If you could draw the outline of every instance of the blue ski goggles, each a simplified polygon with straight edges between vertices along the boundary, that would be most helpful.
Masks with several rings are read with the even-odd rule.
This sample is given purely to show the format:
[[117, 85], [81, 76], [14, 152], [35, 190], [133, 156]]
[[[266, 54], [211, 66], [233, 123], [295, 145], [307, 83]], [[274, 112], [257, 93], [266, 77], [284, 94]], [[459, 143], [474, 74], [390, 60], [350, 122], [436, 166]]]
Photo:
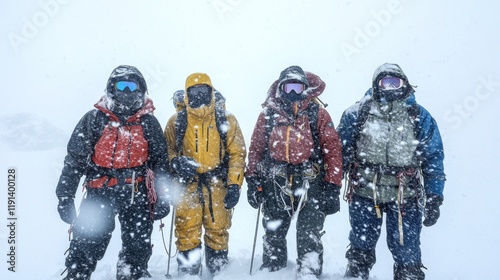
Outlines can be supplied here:
[[115, 89], [117, 89], [119, 91], [123, 92], [128, 88], [130, 92], [133, 92], [139, 90], [139, 86], [138, 83], [130, 81], [117, 81], [115, 85]]

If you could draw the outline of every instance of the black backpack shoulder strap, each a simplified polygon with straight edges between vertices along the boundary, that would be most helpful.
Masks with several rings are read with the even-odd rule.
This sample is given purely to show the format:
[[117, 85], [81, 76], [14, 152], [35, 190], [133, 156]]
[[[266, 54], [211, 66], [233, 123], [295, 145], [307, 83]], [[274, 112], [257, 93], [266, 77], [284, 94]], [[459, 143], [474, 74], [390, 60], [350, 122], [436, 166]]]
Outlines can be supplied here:
[[355, 139], [357, 139], [358, 135], [366, 121], [367, 121], [371, 106], [373, 102], [372, 100], [369, 100], [361, 103], [360, 106], [358, 110], [358, 115], [357, 120], [355, 126]]
[[229, 125], [226, 114], [225, 109], [221, 107], [217, 106], [215, 108], [215, 114], [216, 124], [219, 135], [220, 136], [222, 145], [220, 145], [219, 150], [219, 158], [223, 158], [223, 165], [227, 164], [229, 159], [229, 155], [226, 151], [223, 157], [223, 147], [221, 146], [224, 146], [224, 150], [228, 151], [227, 150], [227, 133]]
[[420, 113], [420, 108], [417, 104], [413, 104], [407, 108], [410, 118], [414, 128], [414, 135], [416, 136], [420, 134], [420, 129], [421, 129], [419, 117]]
[[314, 162], [321, 164], [322, 162], [322, 154], [319, 137], [319, 132], [317, 127], [318, 125], [318, 117], [320, 105], [315, 102], [311, 102], [307, 109], [307, 113], [312, 136], [314, 144], [314, 148], [313, 153], [311, 156]]
[[227, 146], [227, 132], [229, 124], [228, 123], [226, 114], [225, 109], [217, 106], [216, 108], [215, 106], [215, 113], [217, 129], [221, 138], [222, 142], [223, 142], [225, 147]]
[[177, 112], [177, 117], [175, 122], [176, 140], [176, 151], [178, 155], [181, 155], [183, 150], [183, 140], [186, 132], [187, 126], [187, 112], [185, 108]]

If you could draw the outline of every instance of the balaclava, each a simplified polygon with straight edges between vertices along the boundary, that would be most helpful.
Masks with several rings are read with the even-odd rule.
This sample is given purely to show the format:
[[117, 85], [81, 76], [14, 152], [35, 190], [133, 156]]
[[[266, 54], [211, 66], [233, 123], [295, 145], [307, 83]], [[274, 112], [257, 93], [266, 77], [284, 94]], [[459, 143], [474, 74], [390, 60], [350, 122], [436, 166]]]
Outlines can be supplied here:
[[[145, 95], [147, 91], [147, 86], [144, 78], [140, 71], [135, 66], [121, 65], [114, 69], [109, 78], [107, 84], [106, 93], [109, 99], [112, 101], [110, 110], [118, 115], [125, 116], [130, 116], [137, 112], [144, 104], [145, 99]], [[134, 82], [139, 86], [137, 88], [131, 87], [127, 87], [121, 90], [117, 89], [117, 83], [121, 81]]]

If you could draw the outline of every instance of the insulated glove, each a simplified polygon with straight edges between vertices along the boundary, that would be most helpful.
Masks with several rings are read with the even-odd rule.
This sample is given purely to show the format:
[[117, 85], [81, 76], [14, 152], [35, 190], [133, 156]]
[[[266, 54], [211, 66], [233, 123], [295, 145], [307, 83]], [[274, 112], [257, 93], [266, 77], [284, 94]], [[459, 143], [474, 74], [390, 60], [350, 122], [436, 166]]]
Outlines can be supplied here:
[[167, 201], [163, 199], [159, 199], [155, 205], [154, 206], [154, 220], [159, 220], [166, 217], [170, 212], [170, 205]]
[[257, 209], [262, 202], [264, 201], [264, 197], [261, 184], [259, 180], [255, 178], [250, 177], [252, 178], [247, 178], [247, 198], [249, 203], [253, 208]]
[[332, 183], [325, 182], [324, 192], [323, 197], [323, 210], [326, 215], [334, 214], [335, 213], [339, 211], [340, 211], [340, 191], [341, 187]]
[[236, 184], [232, 184], [228, 186], [227, 187], [227, 191], [224, 200], [224, 204], [226, 209], [230, 209], [235, 207], [239, 200], [240, 194], [240, 190], [238, 185]]
[[424, 218], [423, 224], [427, 227], [429, 227], [435, 224], [440, 216], [440, 210], [439, 208], [443, 201], [443, 198], [439, 196], [434, 194], [431, 194], [426, 196], [426, 202], [424, 211], [424, 215], [425, 219]]
[[186, 156], [180, 156], [172, 159], [171, 164], [173, 171], [179, 175], [182, 178], [187, 181], [191, 179], [196, 175], [196, 171], [199, 166], [199, 165], [193, 158]]
[[59, 197], [59, 200], [57, 209], [59, 213], [61, 219], [65, 222], [71, 225], [77, 216], [74, 202], [74, 198], [70, 197]]

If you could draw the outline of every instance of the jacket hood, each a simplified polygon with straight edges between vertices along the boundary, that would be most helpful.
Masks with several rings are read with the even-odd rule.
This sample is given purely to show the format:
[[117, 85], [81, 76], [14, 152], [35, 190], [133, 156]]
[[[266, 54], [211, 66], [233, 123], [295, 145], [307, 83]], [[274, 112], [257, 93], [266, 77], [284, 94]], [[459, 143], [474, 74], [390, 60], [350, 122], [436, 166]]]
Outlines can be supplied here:
[[189, 114], [192, 114], [197, 116], [202, 117], [214, 111], [215, 103], [214, 92], [214, 88], [210, 78], [207, 74], [203, 73], [193, 73], [187, 77], [185, 85], [184, 104], [189, 104], [189, 100], [187, 92], [187, 89], [192, 86], [199, 85], [209, 85], [212, 89], [212, 97], [209, 106], [202, 106], [198, 108], [192, 108], [186, 105], [186, 108]]
[[133, 81], [138, 83], [142, 92], [147, 93], [147, 85], [145, 80], [142, 74], [136, 67], [127, 65], [120, 65], [112, 71], [107, 83], [106, 92], [109, 94], [113, 92], [114, 90], [115, 83], [120, 80]]
[[279, 82], [278, 88], [280, 88], [283, 83], [289, 82], [293, 82], [293, 81], [302, 83], [306, 85], [306, 88], [309, 87], [309, 83], [306, 76], [305, 72], [303, 71], [301, 67], [297, 66], [290, 66], [284, 70], [280, 73]]
[[[318, 76], [310, 72], [304, 71], [306, 81], [307, 89], [304, 91], [306, 95], [305, 99], [298, 102], [298, 110], [305, 110], [311, 101], [312, 100], [322, 94], [327, 84]], [[269, 107], [278, 111], [283, 110], [288, 106], [285, 102], [281, 97], [281, 93], [279, 89], [280, 85], [287, 80], [283, 79], [277, 79], [271, 86], [268, 91], [266, 100], [262, 105], [262, 107]], [[290, 75], [286, 76], [290, 78]]]
[[372, 87], [373, 91], [377, 91], [378, 89], [378, 84], [381, 78], [382, 78], [388, 75], [394, 76], [403, 79], [405, 83], [407, 86], [407, 94], [410, 94], [414, 92], [413, 88], [410, 83], [406, 75], [398, 64], [390, 63], [384, 63], [375, 70], [372, 80]]

